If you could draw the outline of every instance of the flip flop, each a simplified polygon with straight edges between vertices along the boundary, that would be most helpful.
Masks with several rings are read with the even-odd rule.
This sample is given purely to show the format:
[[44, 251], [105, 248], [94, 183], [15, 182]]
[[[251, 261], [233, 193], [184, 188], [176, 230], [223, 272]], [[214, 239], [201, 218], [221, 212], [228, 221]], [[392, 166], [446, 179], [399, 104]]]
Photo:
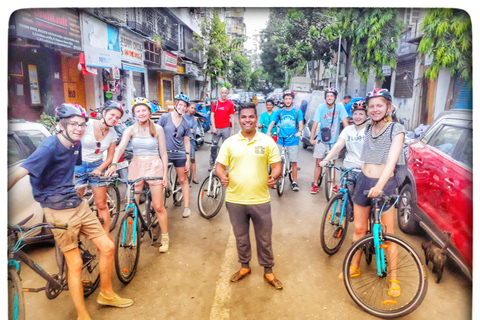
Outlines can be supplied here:
[[241, 280], [251, 273], [251, 270], [249, 270], [246, 274], [242, 274], [239, 269], [239, 271], [238, 271], [233, 275], [232, 276], [230, 280], [232, 282], [237, 282]]
[[[350, 278], [354, 278], [359, 276], [361, 275], [361, 271], [360, 268], [356, 268], [352, 266], [350, 266]], [[339, 278], [342, 282], [344, 280], [343, 277], [343, 271], [342, 273], [340, 273]]]
[[398, 285], [396, 286], [390, 287], [388, 291], [388, 295], [394, 298], [396, 298], [400, 296], [401, 294], [402, 293], [394, 294], [390, 291], [395, 290], [396, 290], [400, 292], [401, 289], [399, 285], [399, 281], [398, 280], [390, 279], [389, 282], [391, 283], [395, 283]]

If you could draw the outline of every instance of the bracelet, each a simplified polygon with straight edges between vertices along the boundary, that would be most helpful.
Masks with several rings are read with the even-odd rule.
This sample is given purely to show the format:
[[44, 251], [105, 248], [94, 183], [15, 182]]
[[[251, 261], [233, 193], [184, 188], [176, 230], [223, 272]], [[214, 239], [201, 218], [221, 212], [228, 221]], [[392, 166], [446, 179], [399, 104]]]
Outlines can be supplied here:
[[189, 152], [185, 152], [185, 154], [191, 154]]
[[117, 166], [117, 163], [112, 163], [107, 167], [109, 168], [113, 166]]

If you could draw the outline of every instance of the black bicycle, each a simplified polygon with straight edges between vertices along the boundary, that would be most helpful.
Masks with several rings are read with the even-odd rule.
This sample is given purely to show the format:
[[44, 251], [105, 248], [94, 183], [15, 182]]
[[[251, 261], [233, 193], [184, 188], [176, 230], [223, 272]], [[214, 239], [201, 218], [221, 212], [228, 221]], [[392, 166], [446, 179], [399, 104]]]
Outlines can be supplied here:
[[[57, 265], [59, 269], [57, 274], [51, 275], [42, 268], [35, 262], [22, 250], [25, 246], [34, 242], [30, 235], [36, 232], [38, 228], [61, 229], [67, 229], [67, 224], [61, 224], [45, 223], [37, 224], [31, 227], [24, 227], [24, 224], [30, 220], [33, 216], [33, 214], [17, 224], [9, 224], [7, 229], [8, 239], [8, 295], [9, 319], [16, 319], [20, 320], [25, 319], [25, 312], [23, 292], [36, 292], [45, 291], [46, 297], [51, 300], [56, 298], [63, 291], [68, 290], [67, 273], [67, 265], [63, 253], [56, 243], [55, 247], [55, 256]], [[93, 293], [98, 286], [100, 281], [100, 276], [99, 263], [100, 253], [94, 243], [80, 234], [78, 240], [78, 248], [83, 262], [81, 274], [81, 279], [83, 286], [84, 296], [86, 297]], [[20, 278], [20, 261], [30, 268], [47, 281], [45, 287], [35, 288], [23, 288]]]
[[[136, 274], [140, 253], [140, 241], [146, 233], [151, 237], [151, 245], [157, 247], [162, 245], [156, 241], [160, 238], [161, 231], [157, 216], [152, 204], [152, 199], [148, 183], [144, 183], [145, 187], [142, 191], [135, 192], [134, 187], [137, 182], [151, 180], [162, 180], [162, 177], [144, 177], [131, 181], [125, 181], [129, 187], [130, 191], [130, 202], [125, 209], [126, 212], [120, 223], [117, 236], [115, 240], [115, 246], [116, 248], [114, 257], [115, 263], [115, 268], [117, 276], [122, 283], [126, 284], [130, 283]], [[135, 199], [135, 194], [145, 194], [145, 211], [142, 213]]]

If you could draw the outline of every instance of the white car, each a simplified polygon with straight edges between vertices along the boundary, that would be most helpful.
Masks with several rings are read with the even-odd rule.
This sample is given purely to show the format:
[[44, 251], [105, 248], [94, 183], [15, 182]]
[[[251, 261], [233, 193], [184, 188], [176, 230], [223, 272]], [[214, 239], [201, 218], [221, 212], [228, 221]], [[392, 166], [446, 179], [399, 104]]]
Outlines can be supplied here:
[[258, 94], [256, 95], [257, 97], [257, 102], [260, 103], [264, 103], [266, 100], [265, 96], [262, 94]]
[[[47, 137], [51, 135], [47, 129], [43, 124], [21, 120], [10, 120], [8, 123], [8, 172], [9, 174], [23, 163], [24, 160], [33, 153], [36, 149]], [[18, 223], [33, 214], [33, 217], [24, 226], [29, 226], [44, 222], [43, 210], [38, 202], [34, 200], [30, 183], [30, 177], [28, 175], [16, 183], [16, 184], [8, 193], [8, 223]], [[38, 229], [37, 233], [33, 234], [39, 242], [45, 240], [50, 241], [54, 240], [50, 229]]]

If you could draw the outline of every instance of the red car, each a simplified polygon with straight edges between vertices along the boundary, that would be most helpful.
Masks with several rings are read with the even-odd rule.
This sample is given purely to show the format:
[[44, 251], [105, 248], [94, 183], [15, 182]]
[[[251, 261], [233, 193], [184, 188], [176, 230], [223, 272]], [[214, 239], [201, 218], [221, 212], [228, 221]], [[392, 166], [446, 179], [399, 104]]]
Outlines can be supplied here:
[[447, 231], [451, 233], [451, 242], [447, 249], [447, 253], [470, 279], [472, 279], [473, 227], [472, 156], [473, 158], [472, 115], [472, 110], [451, 110], [441, 113], [420, 139], [409, 145], [408, 165], [409, 173], [400, 190], [401, 194], [405, 196], [400, 202], [398, 210], [398, 222], [400, 229], [406, 233], [416, 233], [422, 229], [427, 233], [438, 246], [442, 247], [447, 239]]

